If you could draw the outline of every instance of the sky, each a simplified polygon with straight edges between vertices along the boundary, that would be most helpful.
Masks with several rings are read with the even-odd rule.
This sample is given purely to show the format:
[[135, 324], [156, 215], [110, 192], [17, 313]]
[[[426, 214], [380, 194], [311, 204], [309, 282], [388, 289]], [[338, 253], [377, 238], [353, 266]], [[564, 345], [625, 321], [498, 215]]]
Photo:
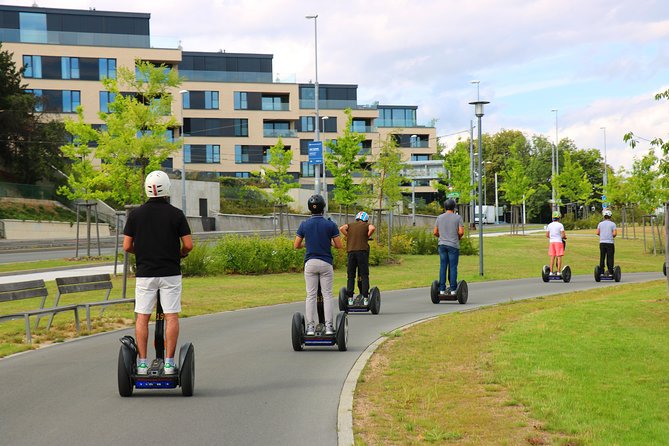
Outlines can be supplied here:
[[[606, 150], [607, 162], [615, 168], [630, 167], [634, 157], [644, 156], [650, 147], [646, 140], [669, 137], [669, 102], [654, 100], [655, 94], [669, 89], [669, 1], [661, 0], [319, 0], [165, 0], [148, 2], [124, 0], [0, 0], [1, 4], [60, 8], [151, 13], [152, 40], [174, 47], [180, 42], [184, 50], [273, 54], [274, 76], [301, 83], [315, 80], [314, 43], [318, 42], [318, 83], [358, 84], [358, 104], [417, 105], [419, 125], [436, 121], [437, 134], [449, 149], [461, 138], [467, 139], [471, 120], [477, 121], [470, 101], [478, 99], [489, 101], [482, 119], [482, 132], [492, 134], [504, 129], [522, 130], [526, 136], [543, 135], [553, 142], [557, 138], [570, 138], [578, 148]], [[641, 138], [635, 150], [623, 143], [623, 134], [632, 131]], [[317, 14], [317, 34], [312, 20], [304, 17]]]

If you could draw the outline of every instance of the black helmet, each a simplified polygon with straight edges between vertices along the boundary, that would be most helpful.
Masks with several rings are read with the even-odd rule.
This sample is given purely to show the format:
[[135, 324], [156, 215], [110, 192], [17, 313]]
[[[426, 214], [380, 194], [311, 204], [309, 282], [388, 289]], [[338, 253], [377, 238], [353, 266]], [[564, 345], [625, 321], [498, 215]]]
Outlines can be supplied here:
[[455, 210], [456, 204], [455, 200], [451, 199], [453, 198], [448, 198], [444, 203], [444, 208], [447, 210], [451, 210], [451, 211]]
[[322, 214], [325, 208], [325, 202], [324, 198], [320, 195], [315, 194], [311, 196], [308, 200], [308, 208], [311, 214]]

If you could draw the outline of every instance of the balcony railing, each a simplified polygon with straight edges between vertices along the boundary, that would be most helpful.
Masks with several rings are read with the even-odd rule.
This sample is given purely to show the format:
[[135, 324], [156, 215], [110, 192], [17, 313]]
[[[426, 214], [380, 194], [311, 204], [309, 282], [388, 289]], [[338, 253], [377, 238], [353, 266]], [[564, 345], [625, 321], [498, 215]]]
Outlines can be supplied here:
[[[0, 41], [9, 42], [37, 43], [82, 46], [104, 46], [115, 47], [146, 48], [157, 47], [151, 44], [151, 38], [147, 35], [135, 35], [100, 33], [70, 32], [60, 31], [31, 31], [14, 29], [0, 28]], [[178, 48], [178, 42], [176, 39], [172, 42], [168, 43], [161, 40], [160, 43], [162, 48]]]
[[263, 137], [287, 137], [292, 138], [297, 137], [297, 133], [295, 130], [287, 129], [263, 129]]
[[252, 72], [239, 72], [217, 71], [189, 70], [185, 70], [179, 70], [180, 76], [184, 77], [187, 81], [227, 82], [239, 82], [262, 83], [272, 83], [272, 73]]
[[376, 127], [374, 126], [357, 125], [353, 125], [351, 126], [351, 130], [352, 132], [361, 133], [376, 133], [377, 131]]
[[289, 111], [290, 109], [289, 104], [287, 103], [283, 103], [281, 104], [271, 104], [273, 105], [263, 104], [262, 106], [262, 110], [265, 111]]
[[[366, 104], [358, 105], [356, 101], [352, 100], [327, 100], [319, 99], [319, 109], [329, 109], [336, 110], [350, 108], [354, 110], [369, 109], [375, 109], [377, 108], [376, 104]], [[315, 109], [315, 99], [300, 99], [300, 109]]]
[[415, 120], [393, 119], [385, 119], [379, 118], [375, 120], [375, 122], [377, 127], [385, 127], [383, 128], [392, 127], [404, 128], [408, 127], [410, 128], [418, 126]]

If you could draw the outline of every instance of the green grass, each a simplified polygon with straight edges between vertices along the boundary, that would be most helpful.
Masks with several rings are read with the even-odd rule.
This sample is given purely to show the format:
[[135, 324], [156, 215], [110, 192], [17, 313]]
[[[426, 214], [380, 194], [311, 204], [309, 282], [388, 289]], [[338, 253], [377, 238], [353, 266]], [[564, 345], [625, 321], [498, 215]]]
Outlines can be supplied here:
[[[669, 361], [669, 345], [662, 341], [669, 335], [669, 303], [666, 299], [666, 282], [624, 285], [607, 291], [595, 290], [510, 303], [471, 312], [448, 315], [406, 330], [402, 336], [389, 338], [375, 353], [363, 372], [356, 391], [353, 414], [356, 445], [375, 444], [423, 444], [433, 442], [463, 445], [634, 445], [669, 444], [669, 416], [666, 412], [669, 399], [666, 365]], [[460, 437], [446, 437], [450, 433]]]

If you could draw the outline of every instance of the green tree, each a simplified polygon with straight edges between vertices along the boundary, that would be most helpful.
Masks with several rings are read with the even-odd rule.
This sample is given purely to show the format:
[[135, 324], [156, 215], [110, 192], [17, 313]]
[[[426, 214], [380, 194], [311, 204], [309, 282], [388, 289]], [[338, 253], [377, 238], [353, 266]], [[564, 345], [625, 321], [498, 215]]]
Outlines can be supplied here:
[[279, 137], [277, 143], [270, 147], [268, 162], [271, 168], [265, 170], [265, 178], [269, 183], [272, 193], [272, 197], [275, 203], [282, 206], [294, 201], [288, 192], [292, 189], [300, 186], [288, 172], [293, 159], [293, 153], [291, 149], [286, 150], [281, 137]]
[[652, 147], [645, 156], [635, 159], [632, 166], [629, 179], [629, 198], [630, 202], [639, 206], [640, 210], [644, 213], [652, 213], [662, 200], [661, 181], [659, 174], [659, 161]]
[[576, 163], [572, 160], [570, 151], [565, 151], [563, 155], [563, 166], [555, 181], [556, 187], [556, 196], [563, 198], [567, 203], [578, 203], [589, 204], [593, 191], [593, 187], [588, 178], [582, 166]]
[[3, 50], [0, 43], [0, 130], [0, 160], [8, 172], [7, 176], [18, 182], [33, 184], [41, 179], [60, 180], [58, 172], [66, 169], [66, 163], [60, 153], [59, 147], [66, 142], [65, 128], [62, 122], [47, 119], [43, 113], [37, 111], [39, 102], [38, 98], [25, 91], [27, 85], [22, 85], [22, 75], [25, 68], [17, 69], [12, 53]]
[[351, 109], [346, 109], [347, 120], [343, 134], [335, 141], [327, 141], [326, 146], [330, 149], [329, 153], [325, 152], [325, 160], [327, 168], [332, 174], [334, 178], [334, 199], [339, 203], [345, 207], [348, 221], [348, 208], [356, 202], [360, 195], [360, 186], [354, 183], [353, 176], [355, 172], [360, 172], [365, 161], [365, 157], [359, 155], [361, 144], [365, 137], [363, 134], [351, 131], [352, 123], [352, 114]]
[[469, 204], [474, 197], [475, 193], [472, 187], [471, 182], [469, 143], [468, 141], [458, 141], [451, 151], [447, 152], [444, 156], [444, 165], [446, 172], [440, 181], [436, 183], [435, 188], [443, 193], [454, 192], [460, 193], [459, 203], [464, 204]]
[[383, 207], [384, 198], [390, 207], [402, 199], [402, 194], [401, 183], [406, 180], [402, 177], [401, 172], [403, 167], [402, 154], [399, 149], [397, 141], [393, 134], [389, 134], [381, 144], [378, 155], [373, 159], [371, 174], [367, 176], [366, 183], [372, 186], [372, 191], [375, 203], [379, 209]]
[[536, 191], [532, 186], [532, 179], [527, 175], [527, 170], [518, 150], [513, 145], [510, 151], [510, 155], [506, 160], [502, 173], [503, 181], [500, 185], [499, 189], [503, 192], [506, 200], [512, 205], [518, 205], [522, 204], [523, 200], [528, 200]]
[[[163, 65], [155, 66], [148, 62], [138, 61], [136, 65], [137, 71], [121, 67], [117, 70], [117, 79], [106, 78], [102, 81], [105, 89], [115, 98], [109, 105], [109, 113], [99, 112], [99, 117], [105, 124], [97, 130], [84, 121], [82, 107], [77, 108], [77, 120], [67, 120], [65, 124], [68, 131], [73, 137], [72, 143], [65, 145], [61, 148], [64, 156], [73, 161], [73, 168], [68, 180], [68, 186], [59, 188], [59, 192], [71, 199], [93, 199], [110, 200], [117, 204], [132, 204], [144, 201], [143, 180], [147, 172], [158, 169], [169, 156], [179, 150], [180, 145], [169, 140], [167, 134], [170, 129], [177, 127], [177, 121], [171, 114], [173, 97], [171, 92], [181, 84], [176, 72]], [[98, 159], [100, 163], [99, 167], [94, 166]]]

